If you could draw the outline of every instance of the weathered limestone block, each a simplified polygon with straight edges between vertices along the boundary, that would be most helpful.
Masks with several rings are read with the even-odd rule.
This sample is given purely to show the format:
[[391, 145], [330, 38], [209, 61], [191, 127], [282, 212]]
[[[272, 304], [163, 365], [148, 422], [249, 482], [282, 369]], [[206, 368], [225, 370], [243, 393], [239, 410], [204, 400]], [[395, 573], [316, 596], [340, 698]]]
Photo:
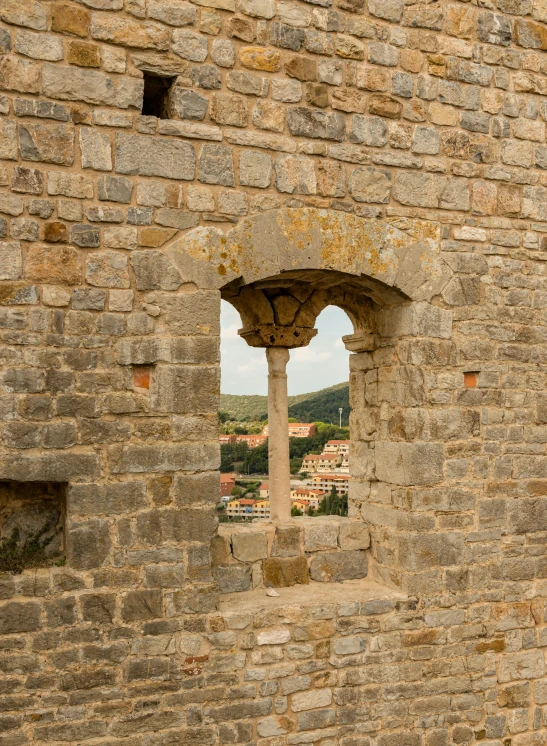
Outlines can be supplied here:
[[434, 484], [443, 480], [444, 456], [444, 448], [442, 444], [432, 443], [376, 442], [375, 451], [375, 463], [376, 477], [380, 480], [393, 484], [408, 485], [423, 485]]
[[547, 522], [547, 499], [539, 497], [537, 498], [520, 498], [511, 503], [509, 509], [509, 525], [511, 530], [517, 534], [521, 534], [546, 530]]
[[61, 40], [52, 35], [35, 33], [31, 31], [18, 31], [15, 37], [14, 49], [21, 54], [31, 58], [52, 61], [57, 61], [63, 59], [63, 48]]
[[181, 413], [217, 411], [219, 398], [219, 370], [215, 367], [181, 367], [171, 366], [158, 369], [156, 378], [151, 393], [152, 402], [156, 411]]
[[180, 3], [176, 2], [163, 0], [153, 0], [147, 7], [149, 17], [163, 22], [173, 26], [182, 26], [193, 25], [196, 19], [197, 14], [197, 10], [195, 6], [185, 2]]
[[235, 559], [245, 562], [253, 562], [267, 558], [268, 554], [267, 547], [267, 541], [265, 532], [259, 531], [241, 533], [235, 532], [232, 535], [232, 551]]
[[47, 23], [46, 8], [40, 3], [33, 0], [23, 0], [20, 2], [17, 0], [4, 0], [0, 9], [0, 19], [8, 23], [40, 31], [47, 29]]
[[389, 202], [391, 191], [391, 176], [390, 172], [369, 167], [357, 167], [351, 174], [349, 181], [349, 190], [354, 199], [359, 202], [372, 202], [385, 203]]
[[80, 285], [82, 275], [80, 265], [80, 260], [76, 250], [69, 247], [60, 247], [37, 244], [31, 246], [27, 254], [25, 265], [25, 278], [40, 282], [45, 278], [50, 282], [54, 282], [63, 285]]
[[143, 176], [157, 176], [179, 180], [190, 180], [194, 178], [196, 160], [194, 148], [189, 143], [166, 139], [136, 135], [126, 135], [118, 133], [116, 137], [116, 172], [124, 174], [137, 174]]
[[178, 86], [172, 88], [170, 95], [170, 105], [173, 113], [183, 119], [198, 120], [203, 120], [207, 112], [209, 104], [209, 99], [195, 91]]
[[72, 225], [70, 231], [70, 242], [82, 248], [94, 248], [100, 246], [100, 230], [93, 226], [86, 224], [78, 224], [76, 225]]
[[309, 584], [309, 579], [308, 566], [305, 556], [297, 556], [293, 557], [271, 557], [263, 561], [263, 579], [265, 587], [285, 587], [292, 586], [296, 584]]
[[353, 521], [349, 521], [340, 523], [339, 534], [339, 545], [342, 550], [353, 550], [368, 549], [370, 545], [370, 533], [367, 524]]
[[281, 63], [281, 56], [278, 50], [269, 48], [255, 47], [244, 47], [239, 50], [239, 59], [241, 64], [245, 67], [266, 72], [276, 72], [280, 69]]
[[61, 172], [63, 171], [48, 171], [48, 194], [53, 195], [60, 195], [68, 197], [83, 199], [84, 198], [93, 199], [93, 182], [87, 175]]
[[147, 250], [132, 254], [131, 259], [131, 263], [136, 279], [136, 286], [138, 290], [175, 290], [180, 286], [182, 279], [178, 271], [163, 252], [155, 250]]
[[18, 133], [21, 156], [24, 160], [39, 161], [69, 166], [74, 162], [74, 130], [68, 125], [48, 125], [29, 122], [18, 126]]
[[309, 570], [311, 579], [320, 582], [340, 582], [344, 580], [354, 579], [366, 577], [368, 570], [368, 564], [366, 555], [363, 551], [355, 550], [344, 550], [336, 552], [319, 552], [312, 557]]
[[21, 246], [18, 241], [0, 241], [0, 279], [5, 280], [13, 280], [20, 279], [22, 275], [22, 257]]
[[97, 170], [108, 171], [112, 171], [112, 155], [110, 138], [105, 134], [99, 132], [93, 128], [89, 127], [81, 127], [79, 131], [79, 142], [83, 168], [89, 168]]
[[146, 49], [167, 50], [169, 43], [169, 30], [160, 24], [147, 21], [136, 21], [117, 17], [105, 14], [93, 13], [90, 32], [92, 38], [102, 41], [107, 41], [125, 46]]
[[86, 8], [66, 2], [54, 2], [52, 9], [52, 31], [84, 37], [88, 35], [91, 16], [90, 12]]
[[40, 616], [40, 604], [31, 602], [10, 602], [0, 608], [0, 634], [7, 634], [31, 632], [39, 629], [42, 625]]
[[463, 561], [464, 540], [462, 534], [452, 533], [413, 535], [403, 536], [400, 541], [399, 554], [399, 560], [408, 570], [417, 572], [427, 570], [434, 566], [442, 566], [460, 565]]
[[306, 552], [313, 552], [330, 549], [338, 548], [338, 537], [339, 525], [336, 520], [330, 521], [324, 521], [320, 519], [314, 519], [313, 521], [305, 522], [303, 527], [304, 531], [304, 548]]
[[293, 695], [291, 701], [291, 710], [294, 712], [300, 712], [306, 710], [311, 710], [331, 705], [333, 698], [332, 690], [328, 688], [321, 689], [304, 692], [298, 692]]
[[317, 190], [317, 183], [313, 160], [304, 156], [295, 156], [286, 154], [282, 154], [277, 157], [274, 164], [275, 184], [278, 191], [293, 194], [315, 194]]
[[210, 470], [218, 469], [220, 461], [218, 445], [214, 443], [183, 443], [172, 445], [143, 445], [139, 444], [124, 446], [118, 451], [112, 451], [112, 473], [137, 473], [170, 471], [196, 471], [201, 469]]
[[20, 59], [9, 56], [4, 56], [0, 63], [0, 90], [15, 91], [22, 93], [39, 93], [40, 89], [40, 68], [38, 64], [29, 60]]
[[69, 63], [77, 65], [81, 67], [86, 67], [99, 68], [101, 64], [100, 55], [100, 49], [97, 45], [81, 41], [70, 41], [68, 60]]
[[240, 592], [249, 590], [251, 585], [251, 571], [250, 566], [239, 564], [235, 565], [218, 566], [213, 569], [214, 576], [219, 584], [221, 594], [222, 593]]
[[223, 186], [235, 186], [235, 179], [233, 165], [233, 154], [230, 148], [223, 145], [209, 144], [205, 144], [202, 148], [199, 160], [198, 173], [198, 178], [200, 182], [210, 184], [219, 184]]
[[173, 51], [184, 59], [194, 62], [204, 62], [208, 53], [208, 46], [207, 37], [189, 30], [183, 29], [178, 29], [173, 32], [173, 38], [172, 47]]
[[115, 90], [113, 80], [102, 73], [77, 67], [65, 67], [45, 63], [42, 70], [43, 93], [51, 98], [74, 101], [83, 101], [93, 104], [113, 104], [115, 99]]
[[71, 559], [71, 565], [76, 569], [90, 569], [99, 567], [105, 564], [110, 552], [111, 544], [108, 520], [91, 520], [86, 522], [74, 523], [68, 533], [69, 551]]
[[126, 255], [120, 252], [109, 250], [88, 254], [86, 262], [86, 280], [89, 284], [101, 287], [126, 288], [130, 287], [128, 268], [128, 260]]
[[271, 553], [273, 557], [293, 557], [302, 554], [300, 545], [301, 541], [301, 531], [299, 527], [295, 526], [285, 526], [281, 525], [276, 527], [275, 535]]
[[115, 483], [111, 485], [102, 485], [88, 484], [72, 485], [69, 490], [68, 498], [71, 512], [83, 515], [104, 514], [108, 515], [115, 514], [132, 513], [139, 509], [146, 507], [146, 484], [140, 480], [124, 483]]
[[441, 177], [434, 174], [399, 172], [395, 178], [393, 194], [395, 199], [403, 204], [427, 207], [438, 207], [442, 209], [468, 210], [470, 202], [469, 195], [469, 186], [466, 179]]
[[11, 189], [16, 192], [31, 194], [42, 194], [43, 190], [43, 174], [41, 170], [32, 168], [28, 168], [20, 166], [15, 166], [12, 172]]

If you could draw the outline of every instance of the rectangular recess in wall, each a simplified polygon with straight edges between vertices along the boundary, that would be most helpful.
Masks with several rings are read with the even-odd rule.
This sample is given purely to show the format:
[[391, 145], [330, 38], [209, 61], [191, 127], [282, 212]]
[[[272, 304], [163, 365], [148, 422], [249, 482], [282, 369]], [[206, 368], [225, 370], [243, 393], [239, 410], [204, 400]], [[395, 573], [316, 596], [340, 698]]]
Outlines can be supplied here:
[[63, 564], [65, 559], [65, 535], [66, 487], [65, 483], [0, 481], [0, 571], [16, 574], [24, 570]]

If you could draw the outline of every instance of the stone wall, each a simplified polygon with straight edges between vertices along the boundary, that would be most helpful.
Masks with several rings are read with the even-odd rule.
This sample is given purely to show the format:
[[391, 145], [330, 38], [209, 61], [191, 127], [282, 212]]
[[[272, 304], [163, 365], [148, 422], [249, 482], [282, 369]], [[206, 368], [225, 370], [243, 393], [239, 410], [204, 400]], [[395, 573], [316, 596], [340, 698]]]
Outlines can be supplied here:
[[249, 524], [221, 524], [211, 544], [213, 574], [219, 583], [221, 593], [240, 592], [262, 587], [274, 588], [309, 584], [310, 580], [318, 582], [337, 582], [366, 577], [368, 569], [368, 557], [366, 551], [370, 545], [370, 536], [367, 523], [330, 516], [326, 518], [303, 518], [293, 521], [293, 525], [274, 525], [267, 521], [253, 521]]
[[[2, 523], [45, 485], [62, 485], [67, 564], [0, 576], [0, 746], [199, 746], [250, 745], [385, 746], [547, 746], [547, 577], [546, 234], [547, 11], [543, 0], [416, 3], [393, 0], [81, 0], [0, 0], [0, 466]], [[350, 521], [371, 536], [369, 575], [366, 579], [279, 587], [280, 598], [267, 598], [263, 587], [221, 595], [217, 565], [238, 568], [234, 538], [216, 565], [218, 483], [219, 297], [241, 301], [250, 290], [287, 292], [289, 272], [301, 272], [298, 308], [310, 330], [316, 319], [304, 299], [336, 285], [339, 292], [329, 297], [352, 315]], [[171, 79], [164, 119], [141, 115], [146, 73]]]

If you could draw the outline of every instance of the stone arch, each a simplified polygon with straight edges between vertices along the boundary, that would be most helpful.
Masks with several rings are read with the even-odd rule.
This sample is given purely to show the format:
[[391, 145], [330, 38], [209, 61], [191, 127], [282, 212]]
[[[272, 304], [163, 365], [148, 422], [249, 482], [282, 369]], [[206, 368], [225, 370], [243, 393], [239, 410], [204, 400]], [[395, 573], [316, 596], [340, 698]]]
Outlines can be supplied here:
[[243, 327], [239, 332], [249, 345], [260, 347], [276, 345], [291, 348], [306, 346], [316, 334], [315, 323], [321, 312], [328, 306], [337, 306], [345, 312], [353, 326], [353, 334], [346, 339], [370, 338], [374, 329], [373, 302], [369, 296], [369, 282], [355, 276], [333, 270], [290, 270], [279, 275], [246, 285], [239, 279], [221, 288], [221, 297], [235, 307], [242, 319]]
[[[452, 313], [436, 300], [455, 275], [441, 255], [440, 224], [431, 221], [407, 218], [367, 218], [326, 209], [306, 207], [273, 210], [246, 218], [225, 233], [215, 227], [193, 229], [164, 248], [165, 262], [178, 271], [177, 282], [187, 282], [229, 300], [240, 312], [243, 323], [242, 335], [250, 345], [266, 348], [270, 373], [283, 377], [290, 347], [306, 345], [315, 334], [314, 321], [326, 305], [340, 305], [354, 322], [354, 334], [343, 338], [347, 348], [354, 354], [350, 357], [350, 394], [352, 410], [350, 519], [368, 524], [372, 538], [371, 548], [375, 577], [401, 588], [408, 582], [399, 558], [411, 544], [412, 508], [408, 498], [401, 504], [399, 491], [440, 485], [444, 478], [444, 447], [441, 441], [421, 440], [422, 433], [411, 428], [414, 412], [424, 404], [424, 374], [421, 358], [443, 359], [452, 336]], [[276, 302], [286, 289], [300, 282], [308, 287], [311, 295], [302, 297], [293, 318], [276, 318]], [[284, 505], [289, 483], [288, 468], [270, 470], [270, 500], [278, 493]], [[272, 406], [281, 413], [276, 432], [285, 431], [286, 407]], [[273, 474], [285, 474], [280, 487], [274, 485]], [[409, 427], [394, 427], [392, 422], [399, 416]], [[294, 345], [289, 340], [296, 330], [301, 334]], [[271, 428], [270, 440], [280, 442]]]
[[405, 218], [366, 218], [327, 209], [303, 207], [277, 209], [248, 217], [226, 233], [215, 227], [199, 227], [188, 232], [166, 247], [165, 252], [187, 282], [192, 282], [201, 288], [221, 289], [236, 280], [245, 285], [290, 271], [301, 270], [332, 270], [367, 279], [367, 295], [380, 306], [399, 305], [403, 299], [428, 302], [442, 291], [452, 275], [452, 271], [440, 255], [440, 225], [431, 221]]

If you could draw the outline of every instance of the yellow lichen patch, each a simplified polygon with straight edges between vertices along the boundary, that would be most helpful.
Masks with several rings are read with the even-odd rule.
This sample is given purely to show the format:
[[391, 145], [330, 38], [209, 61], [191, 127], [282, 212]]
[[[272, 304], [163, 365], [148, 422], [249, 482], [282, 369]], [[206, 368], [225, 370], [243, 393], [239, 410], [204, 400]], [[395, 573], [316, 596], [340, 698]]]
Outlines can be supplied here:
[[396, 270], [397, 266], [396, 257], [385, 236], [385, 229], [381, 221], [373, 220], [366, 220], [353, 216], [337, 214], [333, 220], [332, 213], [323, 210], [319, 220], [322, 230], [322, 267], [334, 269], [355, 274], [367, 274], [386, 282]]
[[239, 55], [240, 61], [243, 66], [253, 69], [269, 72], [277, 72], [281, 66], [281, 59], [280, 52], [275, 49], [259, 47], [245, 47], [240, 50]]
[[306, 208], [298, 208], [285, 210], [278, 213], [277, 220], [282, 233], [286, 237], [290, 244], [301, 251], [303, 251], [310, 247], [313, 241], [314, 213], [316, 212]]

